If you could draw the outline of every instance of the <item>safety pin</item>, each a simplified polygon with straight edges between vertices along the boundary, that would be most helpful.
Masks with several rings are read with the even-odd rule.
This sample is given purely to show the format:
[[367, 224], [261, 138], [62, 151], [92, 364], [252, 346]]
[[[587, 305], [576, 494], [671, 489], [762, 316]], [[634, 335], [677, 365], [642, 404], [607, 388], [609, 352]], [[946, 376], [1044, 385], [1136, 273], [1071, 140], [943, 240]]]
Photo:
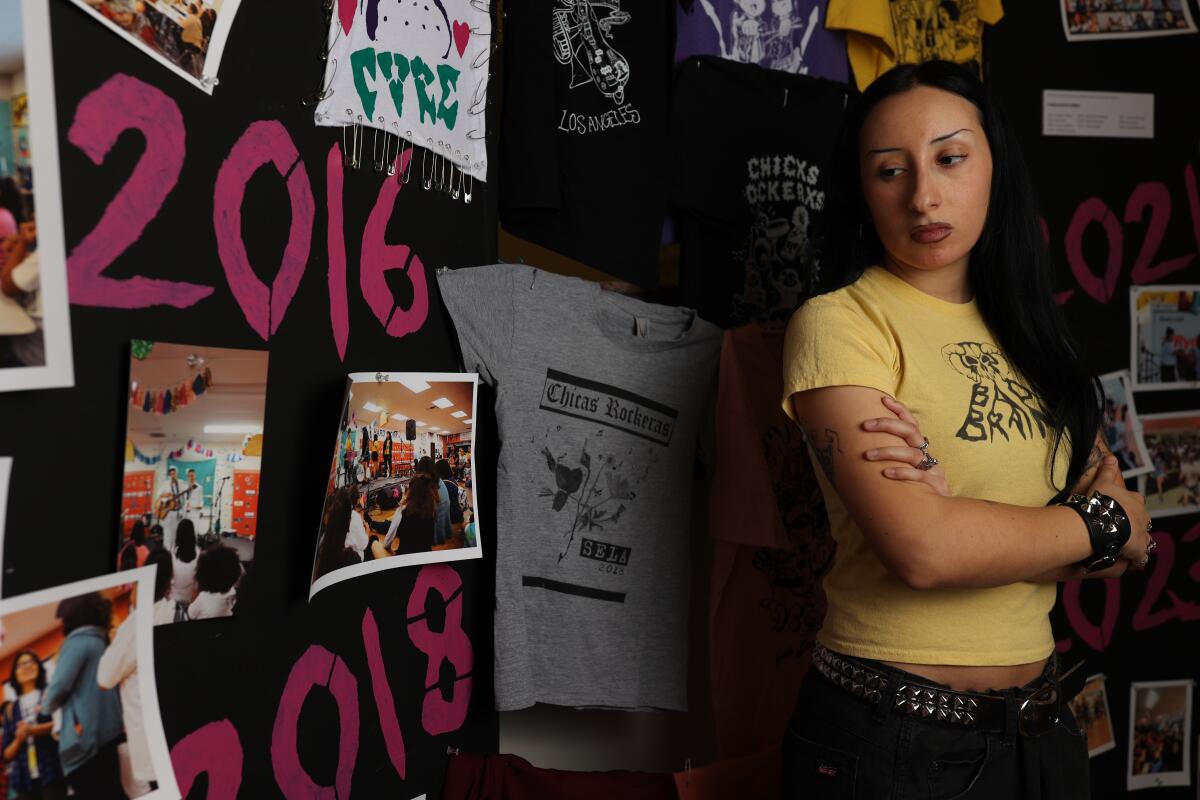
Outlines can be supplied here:
[[357, 117], [357, 122], [355, 126], [354, 147], [354, 156], [352, 166], [353, 169], [357, 170], [361, 167], [362, 161], [361, 159], [364, 137], [365, 139], [362, 122], [363, 118], [360, 113]]
[[[352, 135], [353, 123], [349, 125], [344, 125], [342, 133], [343, 159], [343, 167], [351, 167], [353, 164], [353, 137], [351, 134], [351, 139], [349, 144], [347, 144], [347, 131], [350, 130]], [[347, 108], [347, 117], [352, 119], [352, 110]]]
[[433, 171], [431, 168], [427, 179], [425, 173], [425, 159], [428, 154], [428, 150], [421, 148], [421, 188], [425, 188], [426, 191], [433, 183]]
[[[332, 40], [327, 43], [320, 55], [320, 61], [326, 61], [340, 37], [342, 30], [341, 24], [334, 28], [334, 34]], [[326, 26], [332, 22], [332, 15], [326, 15]]]
[[458, 180], [457, 184], [452, 184], [451, 195], [452, 199], [457, 200], [461, 196], [461, 192], [463, 181], [463, 171], [460, 166], [458, 169]]
[[409, 183], [413, 166], [413, 162], [415, 159], [415, 145], [412, 141], [412, 134], [411, 130], [407, 130], [405, 139], [409, 142], [409, 157], [404, 169], [401, 172], [399, 179], [401, 183], [405, 184]]
[[[398, 123], [393, 121], [392, 126], [396, 129], [396, 133], [391, 135], [395, 136], [396, 146], [395, 152], [388, 158], [387, 173], [389, 177], [396, 175], [396, 161], [400, 153], [401, 142], [398, 131]], [[385, 154], [386, 157], [386, 149]]]
[[[377, 128], [373, 128], [373, 141], [372, 154], [375, 172], [383, 172], [386, 166], [385, 162], [389, 146], [387, 138], [389, 135], [385, 129], [381, 131]], [[382, 156], [378, 151], [378, 137], [382, 131], [384, 138]], [[378, 121], [380, 125], [385, 125], [385, 118], [380, 114]]]
[[336, 75], [337, 67], [338, 62], [336, 58], [329, 60], [332, 66], [332, 70], [328, 86], [324, 87], [318, 91], [302, 99], [300, 103], [304, 106], [312, 106], [332, 96], [333, 92], [333, 82]]
[[464, 191], [464, 204], [470, 204], [472, 200], [473, 180], [473, 176], [469, 174], [465, 174], [464, 178], [465, 182]]

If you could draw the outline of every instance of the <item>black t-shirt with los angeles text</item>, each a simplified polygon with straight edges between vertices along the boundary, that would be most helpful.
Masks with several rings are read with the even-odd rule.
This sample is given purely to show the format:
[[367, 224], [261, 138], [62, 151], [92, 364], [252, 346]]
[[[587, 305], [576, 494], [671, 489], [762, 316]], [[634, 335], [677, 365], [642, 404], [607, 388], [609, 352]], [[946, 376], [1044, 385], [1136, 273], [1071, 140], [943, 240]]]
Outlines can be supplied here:
[[644, 286], [657, 286], [659, 246], [666, 203], [666, 170], [665, 157], [671, 51], [670, 20], [675, 6], [668, 0], [525, 0], [507, 5], [505, 87], [500, 154], [500, 212], [502, 226], [512, 234], [554, 250], [627, 281]]

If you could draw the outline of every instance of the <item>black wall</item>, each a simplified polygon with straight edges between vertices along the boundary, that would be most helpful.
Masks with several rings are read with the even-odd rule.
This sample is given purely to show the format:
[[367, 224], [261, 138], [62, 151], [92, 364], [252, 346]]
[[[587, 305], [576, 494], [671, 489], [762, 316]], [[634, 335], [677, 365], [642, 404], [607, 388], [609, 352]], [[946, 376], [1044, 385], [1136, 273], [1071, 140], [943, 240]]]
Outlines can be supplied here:
[[[1074, 292], [1062, 306], [1098, 374], [1129, 367], [1129, 286], [1143, 283], [1198, 284], [1200, 276], [1200, 196], [1190, 207], [1184, 170], [1200, 171], [1200, 123], [1195, 76], [1200, 75], [1200, 38], [1195, 35], [1067, 44], [1056, 3], [1005, 3], [1006, 17], [986, 39], [987, 82], [1001, 99], [1020, 136], [1037, 188], [1059, 274], [1056, 289]], [[1052, 618], [1065, 665], [1086, 657], [1088, 673], [1105, 673], [1117, 748], [1092, 759], [1093, 798], [1124, 797], [1131, 681], [1200, 679], [1200, 636], [1200, 516], [1190, 515], [1154, 520], [1160, 546], [1147, 571], [1105, 581], [1090, 581], [1062, 596]], [[1155, 94], [1155, 139], [1046, 138], [1041, 135], [1042, 89], [1148, 92]], [[1105, 203], [1119, 225], [1122, 241], [1111, 252], [1102, 221], [1087, 226], [1081, 237], [1068, 233], [1079, 206], [1093, 197]], [[1138, 392], [1136, 399], [1140, 414], [1200, 409], [1200, 391]], [[1126, 219], [1126, 206], [1140, 185], [1151, 182], [1165, 184], [1170, 206]], [[1153, 790], [1155, 798], [1195, 798], [1194, 786]], [[1183, 269], [1154, 276], [1153, 267], [1190, 254], [1194, 256]], [[1078, 241], [1082, 258], [1072, 270], [1067, 242]], [[1190, 740], [1192, 781], [1196, 775], [1196, 720]], [[1154, 250], [1153, 229], [1160, 219], [1166, 222], [1160, 245]], [[1137, 270], [1143, 247], [1151, 247], [1150, 261]], [[1078, 269], [1082, 261], [1095, 279]]]
[[[356, 680], [359, 727], [352, 786], [359, 796], [414, 796], [439, 785], [447, 746], [494, 751], [497, 733], [491, 690], [491, 630], [494, 498], [480, 488], [481, 525], [487, 558], [448, 566], [462, 578], [464, 622], [478, 670], [472, 681], [470, 715], [459, 730], [431, 737], [422, 727], [427, 660], [407, 636], [407, 606], [418, 569], [394, 570], [336, 586], [307, 605], [308, 579], [347, 371], [455, 371], [449, 324], [440, 316], [434, 269], [495, 262], [495, 209], [491, 187], [478, 184], [470, 206], [410, 183], [399, 192], [387, 226], [387, 243], [408, 245], [422, 263], [431, 303], [429, 317], [416, 333], [393, 339], [370, 310], [359, 287], [361, 235], [385, 178], [370, 170], [343, 173], [349, 333], [344, 358], [340, 359], [331, 324], [327, 247], [326, 159], [341, 130], [317, 127], [299, 100], [321, 86], [324, 27], [320, 3], [243, 2], [228, 41], [215, 94], [208, 97], [114, 35], [73, 5], [57, 0], [50, 2], [66, 241], [69, 253], [93, 230], [148, 148], [141, 132], [124, 131], [98, 167], [67, 138], [79, 103], [116, 75], [144, 81], [143, 97], [164, 93], [183, 117], [185, 156], [178, 179], [158, 211], [139, 220], [124, 211], [111, 230], [145, 229], [102, 274], [117, 278], [144, 276], [211, 286], [211, 294], [187, 307], [114, 308], [130, 301], [120, 289], [70, 309], [76, 382], [70, 389], [0, 394], [4, 453], [15, 456], [4, 555], [6, 597], [112, 571], [115, 560], [131, 338], [270, 350], [258, 535], [254, 566], [236, 618], [194, 622], [155, 630], [156, 674], [167, 739], [172, 744], [207, 723], [228, 718], [237, 730], [244, 756], [241, 797], [280, 796], [271, 753], [273, 726], [290, 669], [312, 643], [342, 658]], [[220, 166], [249, 124], [274, 119], [285, 127], [301, 158], [285, 170], [306, 169], [315, 204], [309, 255], [298, 289], [275, 331], [266, 340], [248, 323], [224, 275], [213, 221], [214, 184]], [[259, 278], [270, 284], [288, 239], [291, 215], [285, 180], [268, 165], [251, 178], [244, 198], [242, 239]], [[320, 784], [334, 783], [340, 724], [330, 694], [314, 690], [303, 704], [297, 749], [302, 767]], [[361, 631], [365, 611], [373, 614], [407, 756], [406, 780], [401, 781], [385, 748]], [[392, 270], [387, 279], [401, 309], [412, 305], [414, 286], [403, 270]], [[486, 411], [480, 414], [479, 470], [486, 472], [495, 452]], [[451, 697], [466, 683], [445, 667], [432, 691]], [[432, 592], [424, 605], [433, 629], [443, 625], [445, 604]], [[228, 766], [233, 752], [207, 746], [212, 766]], [[156, 146], [176, 153], [181, 145], [156, 127]], [[190, 797], [206, 797], [202, 777]], [[147, 165], [158, 170], [167, 159], [148, 159]], [[168, 185], [160, 175], [142, 186]], [[133, 111], [164, 105], [147, 100]]]

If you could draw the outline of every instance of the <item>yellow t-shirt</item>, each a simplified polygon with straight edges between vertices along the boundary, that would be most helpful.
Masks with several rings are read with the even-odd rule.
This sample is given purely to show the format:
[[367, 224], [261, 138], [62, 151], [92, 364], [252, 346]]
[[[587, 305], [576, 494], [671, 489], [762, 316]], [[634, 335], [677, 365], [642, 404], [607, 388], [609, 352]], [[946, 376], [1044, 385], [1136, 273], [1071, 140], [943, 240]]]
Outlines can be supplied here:
[[[783, 407], [794, 420], [793, 393], [840, 384], [876, 388], [905, 404], [915, 416], [945, 470], [952, 494], [1029, 507], [1045, 505], [1064, 483], [1070, 457], [1065, 444], [1055, 461], [1054, 485], [1048, 477], [1055, 432], [1047, 423], [1029, 390], [996, 345], [974, 302], [955, 304], [928, 295], [880, 267], [871, 267], [853, 285], [809, 300], [792, 316], [785, 339]], [[835, 562], [823, 581], [829, 608], [818, 638], [826, 647], [853, 656], [912, 663], [960, 665], [1011, 665], [1031, 662], [1049, 656], [1054, 646], [1048, 615], [1056, 597], [1055, 584], [1016, 583], [992, 588], [911, 589], [884, 567], [821, 470], [816, 470], [837, 547]]]
[[879, 76], [899, 63], [918, 63], [937, 58], [962, 63], [975, 62], [977, 74], [982, 75], [982, 34], [984, 24], [996, 24], [1003, 16], [1002, 0], [829, 0], [826, 27], [846, 30], [848, 56], [859, 90], [864, 90]]

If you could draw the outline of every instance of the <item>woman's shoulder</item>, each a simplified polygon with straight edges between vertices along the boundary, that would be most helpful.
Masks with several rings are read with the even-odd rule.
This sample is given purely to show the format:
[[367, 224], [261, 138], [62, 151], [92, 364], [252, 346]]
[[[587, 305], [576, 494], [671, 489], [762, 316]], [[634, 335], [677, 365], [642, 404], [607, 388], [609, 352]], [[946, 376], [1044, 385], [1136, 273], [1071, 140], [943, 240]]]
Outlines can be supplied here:
[[802, 330], [809, 333], [820, 331], [831, 330], [831, 326], [837, 326], [838, 331], [885, 328], [879, 300], [873, 296], [873, 289], [863, 277], [855, 282], [832, 291], [814, 296], [805, 301], [793, 314], [788, 328]]

